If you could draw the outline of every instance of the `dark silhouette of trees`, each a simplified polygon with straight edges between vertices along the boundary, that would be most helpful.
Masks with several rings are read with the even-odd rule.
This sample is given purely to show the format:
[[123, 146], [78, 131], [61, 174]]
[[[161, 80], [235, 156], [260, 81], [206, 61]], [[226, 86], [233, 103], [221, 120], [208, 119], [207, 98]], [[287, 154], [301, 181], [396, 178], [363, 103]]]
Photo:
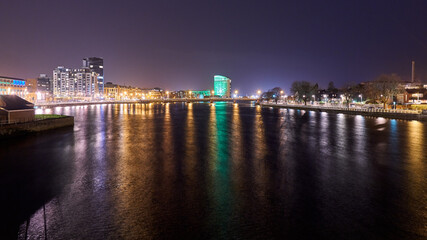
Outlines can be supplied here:
[[277, 104], [277, 100], [281, 97], [282, 93], [282, 91], [284, 95], [284, 91], [280, 87], [276, 87], [272, 89], [271, 89], [266, 92], [265, 92], [260, 96], [264, 99], [271, 100], [275, 100]]
[[312, 95], [315, 95], [317, 92], [318, 88], [318, 84], [313, 84], [309, 82], [305, 81], [297, 81], [293, 82], [291, 89], [292, 94], [296, 97], [294, 98], [300, 100], [298, 101], [303, 101], [306, 106], [307, 102], [308, 101], [312, 98]]
[[350, 102], [360, 94], [362, 90], [362, 86], [359, 84], [351, 83], [347, 83], [339, 90], [344, 101], [344, 103], [345, 101], [348, 109]]
[[327, 90], [330, 94], [337, 94], [339, 90], [336, 88], [333, 81], [329, 82]]
[[402, 82], [401, 78], [395, 74], [383, 74], [374, 80], [374, 81], [366, 83], [365, 88], [365, 94], [369, 99], [377, 101], [384, 104], [385, 109], [387, 104], [394, 96], [403, 92], [404, 90], [401, 84]]

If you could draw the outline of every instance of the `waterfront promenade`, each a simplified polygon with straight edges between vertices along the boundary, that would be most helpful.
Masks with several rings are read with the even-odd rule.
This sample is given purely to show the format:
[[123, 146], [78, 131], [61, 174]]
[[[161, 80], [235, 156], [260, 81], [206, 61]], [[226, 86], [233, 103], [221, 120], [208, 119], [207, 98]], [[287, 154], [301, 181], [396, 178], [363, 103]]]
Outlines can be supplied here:
[[70, 106], [85, 105], [108, 104], [126, 104], [141, 103], [145, 104], [152, 103], [168, 103], [191, 102], [252, 102], [258, 99], [246, 98], [208, 98], [204, 99], [194, 98], [181, 98], [179, 99], [147, 99], [133, 100], [113, 101], [103, 100], [105, 101], [75, 102], [64, 102], [42, 103], [35, 103], [36, 107], [53, 107]]
[[344, 114], [359, 115], [375, 117], [380, 117], [396, 119], [410, 120], [414, 120], [427, 121], [427, 115], [420, 110], [414, 110], [392, 109], [366, 108], [347, 107], [335, 106], [308, 105], [291, 104], [285, 103], [280, 104], [270, 103], [264, 103], [259, 104], [262, 106], [267, 107], [275, 107], [301, 110], [323, 112], [340, 113]]
[[[367, 116], [409, 120], [414, 120], [427, 121], [427, 114], [419, 110], [389, 109], [373, 108], [351, 107], [335, 106], [309, 105], [282, 103], [274, 103], [260, 102], [260, 105], [264, 107], [274, 107], [303, 110], [310, 111], [325, 112]], [[205, 99], [191, 98], [185, 98], [181, 99], [149, 99], [135, 100], [113, 101], [102, 101], [80, 102], [66, 102], [44, 103], [37, 103], [36, 108], [44, 108], [68, 106], [90, 105], [105, 104], [132, 104], [139, 103], [143, 104], [156, 103], [169, 103], [192, 102], [225, 102], [248, 103], [258, 102], [258, 99], [246, 98], [209, 98]]]

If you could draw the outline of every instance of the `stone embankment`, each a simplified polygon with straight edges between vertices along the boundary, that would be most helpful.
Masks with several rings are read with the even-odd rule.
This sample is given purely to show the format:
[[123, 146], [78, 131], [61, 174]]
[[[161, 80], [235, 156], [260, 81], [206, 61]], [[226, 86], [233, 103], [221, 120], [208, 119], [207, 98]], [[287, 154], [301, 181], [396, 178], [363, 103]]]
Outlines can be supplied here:
[[65, 116], [58, 118], [54, 118], [39, 120], [28, 122], [21, 123], [7, 124], [0, 125], [0, 138], [5, 138], [13, 136], [22, 135], [50, 130], [55, 129], [74, 126], [74, 117], [70, 116]]
[[182, 98], [174, 99], [149, 99], [135, 100], [113, 101], [107, 101], [109, 100], [102, 101], [80, 102], [65, 102], [43, 103], [36, 103], [36, 107], [41, 108], [49, 108], [56, 107], [73, 106], [86, 105], [109, 104], [136, 104], [141, 103], [139, 104], [158, 103], [170, 103], [193, 102], [238, 102], [243, 103], [256, 101], [258, 99], [246, 98], [206, 98], [202, 99], [198, 98]]
[[328, 107], [308, 105], [301, 105], [279, 104], [265, 103], [261, 103], [261, 106], [294, 109], [309, 111], [337, 113], [354, 115], [358, 115], [374, 117], [380, 117], [393, 119], [412, 120], [427, 121], [427, 114], [421, 111], [413, 110], [402, 110], [398, 109], [394, 110], [376, 109], [349, 108], [333, 107]]

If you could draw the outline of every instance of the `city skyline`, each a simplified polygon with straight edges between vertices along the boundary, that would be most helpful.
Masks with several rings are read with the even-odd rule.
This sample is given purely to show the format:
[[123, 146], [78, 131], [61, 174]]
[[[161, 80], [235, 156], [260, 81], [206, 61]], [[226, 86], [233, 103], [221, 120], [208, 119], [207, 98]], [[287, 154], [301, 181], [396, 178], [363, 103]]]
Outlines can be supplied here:
[[[338, 1], [303, 3], [259, 3], [249, 2], [242, 5], [236, 1], [208, 3], [181, 3], [151, 2], [120, 4], [104, 1], [85, 1], [83, 11], [77, 11], [83, 3], [75, 0], [72, 4], [54, 1], [31, 2], [24, 5], [16, 1], [0, 4], [1, 9], [10, 9], [0, 15], [0, 31], [10, 37], [1, 39], [0, 51], [4, 57], [0, 61], [2, 75], [23, 78], [35, 78], [41, 73], [48, 73], [58, 65], [79, 67], [75, 60], [87, 56], [97, 56], [105, 58], [105, 80], [127, 85], [146, 87], [159, 87], [172, 90], [187, 89], [206, 89], [211, 87], [211, 77], [217, 73], [233, 78], [233, 86], [243, 94], [251, 94], [256, 89], [263, 89], [278, 86], [288, 90], [292, 82], [301, 80], [317, 82], [322, 86], [333, 80], [338, 86], [348, 82], [370, 81], [382, 73], [396, 73], [409, 80], [411, 70], [410, 61], [415, 60], [417, 79], [426, 80], [427, 53], [425, 24], [427, 5], [426, 1], [383, 1], [351, 3]], [[63, 29], [73, 29], [82, 34], [61, 34]], [[92, 21], [86, 21], [86, 14], [91, 14]], [[50, 7], [58, 11], [42, 11]], [[67, 12], [76, 12], [68, 18]]]

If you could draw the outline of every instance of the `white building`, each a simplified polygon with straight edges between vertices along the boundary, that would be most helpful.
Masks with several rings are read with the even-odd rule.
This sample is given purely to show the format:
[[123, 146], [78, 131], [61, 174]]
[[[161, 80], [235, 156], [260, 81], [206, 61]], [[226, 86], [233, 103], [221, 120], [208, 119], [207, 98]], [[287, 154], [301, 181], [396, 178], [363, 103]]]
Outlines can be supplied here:
[[73, 69], [64, 68], [62, 65], [53, 70], [53, 95], [56, 97], [67, 97], [96, 98], [99, 96], [98, 91], [98, 87], [97, 80], [98, 74], [90, 70], [89, 68]]

